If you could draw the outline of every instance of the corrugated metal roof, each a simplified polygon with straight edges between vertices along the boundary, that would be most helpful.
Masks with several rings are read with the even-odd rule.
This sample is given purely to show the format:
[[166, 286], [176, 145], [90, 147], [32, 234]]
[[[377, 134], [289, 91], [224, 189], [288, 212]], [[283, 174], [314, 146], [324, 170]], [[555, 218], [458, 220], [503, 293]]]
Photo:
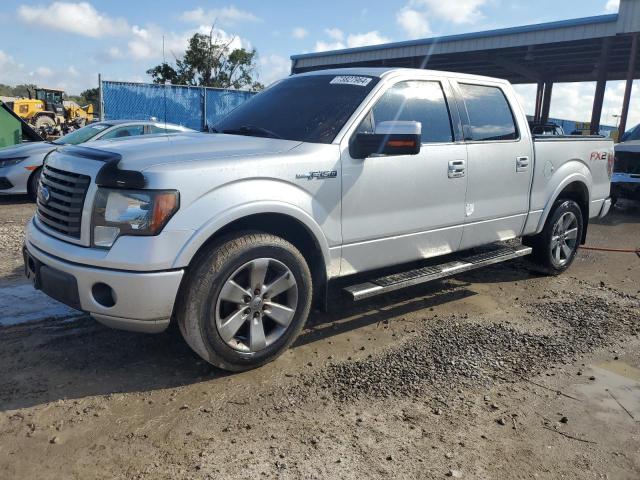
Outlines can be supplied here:
[[[448, 53], [493, 48], [502, 48], [530, 43], [542, 34], [551, 42], [577, 40], [611, 35], [615, 35], [618, 22], [618, 14], [603, 15], [521, 26], [462, 34], [391, 43], [307, 54], [291, 55], [291, 60], [295, 62], [308, 59], [316, 60], [304, 64], [319, 64], [318, 60], [322, 58], [334, 57], [322, 64], [335, 63], [335, 57], [349, 56], [355, 61], [359, 61], [371, 59], [373, 55], [358, 55], [363, 53], [375, 52], [379, 54], [385, 52], [383, 57], [375, 54], [375, 58], [387, 58], [425, 54], [425, 50], [432, 50], [437, 47], [439, 53]], [[549, 35], [549, 31], [556, 31]], [[437, 53], [432, 51], [428, 53]]]

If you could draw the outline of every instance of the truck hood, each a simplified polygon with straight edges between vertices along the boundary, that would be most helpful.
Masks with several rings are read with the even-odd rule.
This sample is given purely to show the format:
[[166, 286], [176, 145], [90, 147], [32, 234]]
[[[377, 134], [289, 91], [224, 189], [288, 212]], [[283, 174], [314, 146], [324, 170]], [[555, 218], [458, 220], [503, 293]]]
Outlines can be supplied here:
[[32, 143], [28, 143], [2, 148], [0, 148], [0, 159], [27, 157], [34, 155], [45, 154], [55, 149], [58, 145], [46, 142], [34, 142]]
[[615, 152], [621, 152], [640, 153], [640, 141], [634, 140], [625, 142], [615, 145]]
[[91, 143], [91, 149], [98, 149], [118, 154], [122, 157], [119, 163], [119, 168], [124, 169], [142, 171], [152, 166], [171, 163], [180, 163], [221, 159], [233, 157], [243, 157], [283, 153], [296, 147], [301, 142], [285, 140], [235, 135], [199, 133], [175, 134], [177, 135], [141, 137], [122, 142], [114, 141], [97, 141]]

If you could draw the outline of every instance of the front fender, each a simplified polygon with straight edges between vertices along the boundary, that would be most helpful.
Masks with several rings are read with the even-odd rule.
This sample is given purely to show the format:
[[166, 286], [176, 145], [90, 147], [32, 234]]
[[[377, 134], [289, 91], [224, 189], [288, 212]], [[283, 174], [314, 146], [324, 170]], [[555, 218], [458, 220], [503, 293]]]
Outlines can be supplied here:
[[[318, 196], [291, 183], [268, 179], [253, 178], [224, 185], [213, 190], [199, 198], [186, 208], [172, 224], [173, 228], [190, 228], [195, 231], [179, 252], [173, 265], [174, 268], [182, 268], [188, 265], [196, 253], [213, 235], [224, 227], [235, 221], [251, 215], [270, 213], [286, 215], [303, 224], [314, 237], [321, 250], [329, 276], [335, 267], [335, 258], [333, 262], [329, 246], [339, 244], [339, 196], [333, 204], [325, 204], [326, 198], [319, 200]], [[207, 212], [206, 221], [203, 222], [203, 212]], [[332, 206], [331, 211], [323, 205]]]

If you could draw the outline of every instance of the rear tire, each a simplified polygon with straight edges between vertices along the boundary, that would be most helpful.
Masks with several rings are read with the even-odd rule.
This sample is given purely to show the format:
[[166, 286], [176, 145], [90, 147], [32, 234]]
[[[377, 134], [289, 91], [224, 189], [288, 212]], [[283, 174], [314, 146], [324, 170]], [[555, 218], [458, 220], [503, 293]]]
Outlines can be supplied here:
[[45, 115], [40, 115], [42, 116], [37, 117], [34, 123], [35, 129], [39, 130], [44, 128], [45, 130], [51, 128], [55, 127], [56, 123], [53, 119]]
[[34, 171], [29, 178], [27, 187], [27, 191], [29, 196], [32, 201], [36, 202], [39, 183], [42, 171], [42, 167], [40, 167]]
[[197, 257], [181, 291], [176, 310], [176, 318], [184, 339], [195, 352], [212, 365], [225, 370], [237, 372], [256, 368], [275, 359], [285, 351], [297, 337], [306, 322], [310, 309], [312, 297], [312, 277], [304, 257], [294, 246], [282, 238], [268, 234], [244, 232], [236, 234], [213, 244]]
[[583, 235], [584, 222], [581, 209], [575, 201], [567, 199], [559, 199], [555, 204], [548, 217], [542, 232], [536, 236], [524, 238], [523, 243], [533, 248], [531, 259], [536, 266], [545, 273], [552, 275], [557, 275], [568, 269], [575, 257]]

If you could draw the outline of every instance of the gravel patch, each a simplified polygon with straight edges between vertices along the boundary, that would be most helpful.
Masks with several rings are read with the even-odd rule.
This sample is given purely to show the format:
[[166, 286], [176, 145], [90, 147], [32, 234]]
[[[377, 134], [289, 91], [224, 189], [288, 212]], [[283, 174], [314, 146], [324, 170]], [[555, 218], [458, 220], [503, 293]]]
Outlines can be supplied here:
[[21, 254], [21, 250], [24, 239], [24, 224], [17, 224], [7, 223], [9, 224], [0, 225], [0, 258], [11, 258]]
[[497, 381], [512, 381], [536, 375], [555, 363], [569, 361], [577, 356], [609, 343], [621, 334], [640, 335], [640, 302], [633, 298], [612, 295], [608, 292], [598, 292], [602, 295], [586, 296], [566, 292], [546, 297], [541, 301], [528, 305], [530, 312], [550, 325], [544, 332], [525, 331], [506, 322], [486, 324], [458, 316], [425, 321], [424, 330], [402, 344], [376, 356], [362, 360], [331, 365], [304, 383], [331, 392], [336, 399], [342, 401], [356, 399], [364, 396], [379, 397], [418, 395], [433, 387], [454, 392], [456, 388], [478, 385], [490, 386]]

